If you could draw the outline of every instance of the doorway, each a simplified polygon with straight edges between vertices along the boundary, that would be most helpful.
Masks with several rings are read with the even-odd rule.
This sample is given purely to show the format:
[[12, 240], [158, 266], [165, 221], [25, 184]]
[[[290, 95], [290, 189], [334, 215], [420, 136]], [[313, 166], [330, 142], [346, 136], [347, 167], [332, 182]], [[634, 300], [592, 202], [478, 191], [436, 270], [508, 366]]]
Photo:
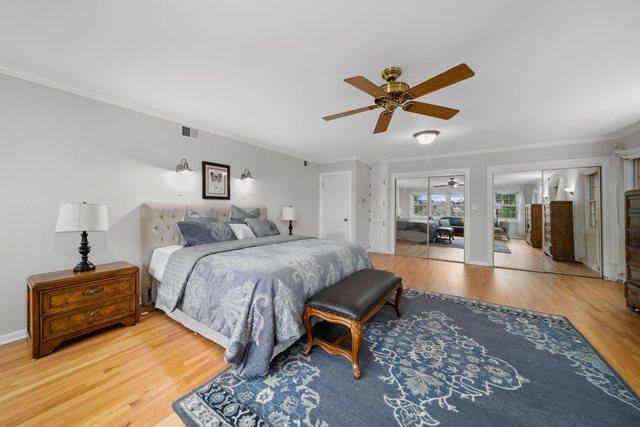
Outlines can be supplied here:
[[395, 232], [394, 253], [399, 255], [458, 262], [465, 262], [465, 229], [464, 225], [465, 211], [465, 175], [446, 175], [444, 176], [429, 176], [413, 178], [395, 178]]
[[493, 220], [494, 266], [517, 269], [602, 278], [601, 221], [601, 167], [576, 167], [493, 173], [493, 192], [491, 202], [494, 209]]
[[319, 226], [319, 238], [324, 239], [353, 242], [354, 230], [354, 216], [352, 213], [352, 199], [351, 195], [352, 181], [351, 170], [331, 172], [320, 173]]

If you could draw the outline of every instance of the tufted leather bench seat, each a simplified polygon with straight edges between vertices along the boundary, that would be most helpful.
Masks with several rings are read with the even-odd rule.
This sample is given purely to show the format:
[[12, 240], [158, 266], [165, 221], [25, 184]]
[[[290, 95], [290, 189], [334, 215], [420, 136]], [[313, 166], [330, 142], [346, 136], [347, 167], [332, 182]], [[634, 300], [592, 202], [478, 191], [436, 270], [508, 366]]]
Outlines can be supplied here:
[[[308, 339], [305, 348], [305, 354], [309, 355], [314, 345], [318, 345], [331, 354], [343, 356], [352, 361], [354, 377], [360, 379], [359, 353], [364, 325], [372, 317], [386, 304], [394, 307], [398, 316], [400, 316], [399, 304], [403, 289], [400, 277], [390, 272], [376, 269], [364, 269], [358, 271], [333, 285], [319, 292], [307, 300], [303, 319]], [[341, 324], [349, 328], [348, 332], [331, 343], [322, 339], [313, 337], [313, 330], [311, 324], [311, 317], [317, 317], [332, 323]], [[350, 334], [352, 339], [352, 352], [339, 346]], [[394, 303], [389, 302], [389, 298], [395, 293]]]

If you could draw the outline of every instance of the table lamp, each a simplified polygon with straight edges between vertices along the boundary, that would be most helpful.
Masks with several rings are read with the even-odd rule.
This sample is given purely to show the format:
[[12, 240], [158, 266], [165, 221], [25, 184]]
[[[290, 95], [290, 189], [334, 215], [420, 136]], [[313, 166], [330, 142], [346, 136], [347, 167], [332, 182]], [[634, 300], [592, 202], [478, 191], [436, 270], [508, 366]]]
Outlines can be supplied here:
[[91, 248], [88, 241], [88, 231], [108, 231], [108, 219], [107, 206], [103, 204], [84, 203], [75, 203], [61, 204], [59, 207], [55, 232], [81, 232], [81, 243], [78, 249], [81, 256], [81, 261], [74, 268], [75, 272], [87, 271], [95, 269], [95, 265], [88, 260], [88, 256]]
[[292, 235], [293, 227], [291, 222], [298, 219], [296, 208], [290, 206], [288, 207], [284, 207], [282, 211], [282, 220], [287, 221], [289, 221], [289, 235]]

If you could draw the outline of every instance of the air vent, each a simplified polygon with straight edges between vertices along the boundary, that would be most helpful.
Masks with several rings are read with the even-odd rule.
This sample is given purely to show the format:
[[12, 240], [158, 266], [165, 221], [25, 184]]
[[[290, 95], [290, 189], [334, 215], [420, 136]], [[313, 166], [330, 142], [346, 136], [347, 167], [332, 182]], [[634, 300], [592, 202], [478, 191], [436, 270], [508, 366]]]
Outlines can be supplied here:
[[184, 126], [182, 126], [182, 128], [181, 132], [182, 136], [194, 139], [199, 139], [199, 130], [192, 128]]

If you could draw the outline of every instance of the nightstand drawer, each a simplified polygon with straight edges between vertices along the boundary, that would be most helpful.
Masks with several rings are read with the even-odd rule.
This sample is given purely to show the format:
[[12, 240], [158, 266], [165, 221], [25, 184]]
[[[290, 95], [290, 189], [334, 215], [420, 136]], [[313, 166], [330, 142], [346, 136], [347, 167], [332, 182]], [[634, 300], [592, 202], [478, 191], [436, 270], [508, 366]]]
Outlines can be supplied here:
[[79, 330], [113, 317], [117, 317], [135, 313], [135, 298], [134, 294], [107, 301], [102, 305], [94, 305], [93, 307], [66, 313], [58, 314], [42, 318], [42, 336], [44, 340], [57, 337], [74, 331]]
[[41, 312], [45, 314], [59, 311], [72, 309], [103, 298], [111, 298], [118, 295], [125, 295], [135, 292], [135, 287], [136, 279], [135, 275], [127, 275], [115, 278], [84, 283], [81, 285], [48, 291], [44, 291], [41, 295]]

